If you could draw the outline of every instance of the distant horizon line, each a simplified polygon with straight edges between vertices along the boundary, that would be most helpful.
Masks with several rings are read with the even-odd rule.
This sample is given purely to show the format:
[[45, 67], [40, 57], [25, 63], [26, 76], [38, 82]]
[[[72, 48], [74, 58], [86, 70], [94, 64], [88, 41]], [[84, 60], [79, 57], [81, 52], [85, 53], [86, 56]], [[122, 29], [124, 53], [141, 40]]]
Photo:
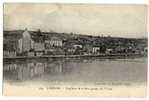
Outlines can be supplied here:
[[[134, 39], [137, 38], [135, 39], [139, 38], [140, 39], [147, 38], [148, 40], [148, 34], [147, 37], [143, 36], [145, 37], [141, 36], [143, 37], [128, 37], [122, 36], [124, 37], [120, 36], [114, 36], [106, 34], [104, 33], [111, 33], [109, 32], [96, 32], [99, 33], [103, 33], [101, 35], [89, 34], [84, 34], [77, 32], [57, 32], [52, 30], [50, 31], [44, 31], [40, 29], [37, 29], [35, 30], [26, 28], [24, 29], [3, 29], [3, 31], [25, 31], [25, 29], [29, 30], [27, 31], [38, 32], [38, 30], [40, 30], [41, 33], [53, 33], [51, 32], [61, 34], [62, 33], [69, 34], [82, 35], [90, 36], [99, 37], [110, 37], [123, 38], [131, 38], [129, 39], [134, 38]], [[95, 33], [95, 32], [94, 31], [94, 33]], [[113, 33], [114, 33], [114, 32], [113, 31]], [[125, 31], [125, 33], [126, 33], [126, 32]], [[127, 31], [127, 33], [128, 33], [128, 32]]]

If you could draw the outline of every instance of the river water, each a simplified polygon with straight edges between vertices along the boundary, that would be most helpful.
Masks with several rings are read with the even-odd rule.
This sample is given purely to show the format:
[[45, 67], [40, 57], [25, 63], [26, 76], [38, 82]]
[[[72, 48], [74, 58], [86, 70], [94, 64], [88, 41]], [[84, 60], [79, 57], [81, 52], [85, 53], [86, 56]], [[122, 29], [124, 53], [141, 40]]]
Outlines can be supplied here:
[[5, 81], [14, 82], [24, 82], [28, 81], [45, 82], [56, 82], [54, 81], [61, 82], [84, 82], [89, 83], [106, 81], [107, 82], [111, 81], [114, 82], [141, 82], [146, 82], [147, 80], [147, 58], [124, 59], [105, 59], [90, 58], [86, 59], [60, 59], [42, 60], [41, 59], [35, 60], [30, 60], [24, 61], [26, 60], [20, 61], [4, 62], [4, 68], [3, 66], [4, 74], [4, 79]]

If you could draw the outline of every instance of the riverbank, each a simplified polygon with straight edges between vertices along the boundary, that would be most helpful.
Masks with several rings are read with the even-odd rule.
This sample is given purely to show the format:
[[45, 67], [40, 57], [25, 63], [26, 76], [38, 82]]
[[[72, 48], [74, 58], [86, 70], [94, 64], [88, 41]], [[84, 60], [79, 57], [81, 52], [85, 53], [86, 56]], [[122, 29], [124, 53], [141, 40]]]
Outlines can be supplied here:
[[49, 55], [35, 56], [19, 56], [5, 57], [2, 58], [6, 59], [28, 59], [32, 58], [30, 59], [35, 58], [88, 58], [92, 57], [105, 58], [127, 58], [136, 57], [134, 58], [139, 57], [144, 57], [147, 55], [138, 54], [134, 54], [130, 53], [132, 54], [128, 53], [130, 54], [105, 54], [91, 55]]

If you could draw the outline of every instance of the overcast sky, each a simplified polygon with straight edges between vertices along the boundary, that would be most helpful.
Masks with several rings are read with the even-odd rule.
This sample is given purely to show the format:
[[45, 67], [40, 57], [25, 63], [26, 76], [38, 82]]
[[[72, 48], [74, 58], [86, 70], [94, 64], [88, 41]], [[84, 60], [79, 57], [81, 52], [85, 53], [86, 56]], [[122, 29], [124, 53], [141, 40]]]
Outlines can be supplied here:
[[82, 34], [96, 35], [100, 35], [102, 34], [107, 36], [108, 35], [120, 37], [147, 37], [147, 6], [145, 5], [92, 5], [94, 4], [86, 5], [81, 5], [59, 4], [4, 4], [4, 30], [15, 30], [28, 28], [30, 30], [36, 30], [40, 28], [42, 32], [43, 31], [48, 31], [65, 32], [69, 33], [72, 32]]

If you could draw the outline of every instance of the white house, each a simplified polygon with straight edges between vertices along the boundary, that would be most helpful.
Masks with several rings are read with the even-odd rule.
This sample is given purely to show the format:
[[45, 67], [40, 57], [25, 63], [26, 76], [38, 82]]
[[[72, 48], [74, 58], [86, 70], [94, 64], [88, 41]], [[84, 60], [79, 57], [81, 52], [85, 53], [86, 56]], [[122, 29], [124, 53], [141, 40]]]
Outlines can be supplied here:
[[93, 53], [99, 53], [100, 47], [93, 47], [92, 52]]
[[45, 43], [48, 47], [48, 44], [50, 48], [50, 46], [54, 47], [52, 46], [62, 47], [63, 44], [61, 39], [57, 37], [51, 37], [51, 39], [47, 40], [45, 40]]

